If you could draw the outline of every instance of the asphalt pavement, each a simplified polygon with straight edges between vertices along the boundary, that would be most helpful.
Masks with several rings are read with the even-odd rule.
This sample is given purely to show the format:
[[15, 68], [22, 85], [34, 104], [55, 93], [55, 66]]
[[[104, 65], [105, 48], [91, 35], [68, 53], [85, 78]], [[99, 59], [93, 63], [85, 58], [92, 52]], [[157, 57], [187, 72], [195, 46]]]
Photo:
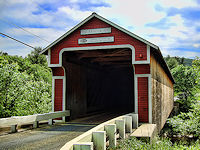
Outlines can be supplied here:
[[61, 148], [67, 142], [78, 136], [88, 130], [96, 126], [94, 125], [83, 124], [71, 123], [60, 123], [52, 126], [46, 125], [42, 127], [35, 129], [23, 131], [17, 133], [7, 134], [0, 135], [0, 150], [50, 150], [56, 150]]

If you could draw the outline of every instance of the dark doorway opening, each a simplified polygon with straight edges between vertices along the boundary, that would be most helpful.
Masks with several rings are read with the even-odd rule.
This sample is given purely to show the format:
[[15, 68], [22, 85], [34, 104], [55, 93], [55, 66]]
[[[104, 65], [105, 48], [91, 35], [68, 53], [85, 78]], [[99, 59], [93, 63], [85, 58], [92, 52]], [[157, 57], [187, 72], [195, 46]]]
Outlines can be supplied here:
[[106, 50], [79, 51], [65, 52], [63, 54], [63, 66], [65, 67], [66, 75], [66, 86], [67, 91], [66, 96], [66, 108], [71, 111], [71, 119], [73, 119], [87, 115], [96, 113], [100, 112], [123, 113], [134, 112], [134, 73], [132, 65], [132, 57], [131, 50], [127, 49], [108, 49]]

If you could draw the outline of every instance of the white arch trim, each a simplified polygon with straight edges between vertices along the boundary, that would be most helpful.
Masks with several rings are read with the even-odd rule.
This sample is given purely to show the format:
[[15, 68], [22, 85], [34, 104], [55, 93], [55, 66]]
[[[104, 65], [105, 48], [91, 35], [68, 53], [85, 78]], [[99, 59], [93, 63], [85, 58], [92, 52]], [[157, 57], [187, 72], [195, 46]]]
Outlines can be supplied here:
[[[54, 108], [55, 98], [55, 80], [58, 79], [62, 79], [63, 81], [63, 89], [62, 104], [62, 111], [65, 111], [66, 109], [66, 99], [65, 101], [66, 97], [66, 74], [65, 69], [66, 68], [62, 67], [64, 71], [64, 76], [52, 76], [52, 112], [54, 112]], [[65, 121], [65, 117], [62, 117], [62, 121]], [[58, 121], [59, 123], [59, 120], [55, 120]]]
[[100, 46], [93, 46], [83, 47], [79, 47], [63, 48], [59, 53], [59, 63], [57, 64], [51, 64], [51, 51], [49, 48], [48, 53], [48, 66], [51, 67], [62, 67], [62, 56], [63, 52], [67, 51], [71, 51], [86, 50], [101, 50], [110, 49], [123, 48], [127, 48], [131, 49], [132, 53], [132, 64], [150, 64], [150, 47], [151, 46], [147, 45], [147, 60], [141, 61], [136, 61], [135, 58], [135, 49], [132, 45], [128, 44], [125, 44], [121, 45], [116, 45]]
[[138, 78], [141, 77], [148, 77], [148, 117], [149, 123], [152, 123], [152, 99], [151, 95], [152, 91], [151, 76], [151, 74], [135, 74], [134, 77], [134, 85], [135, 83], [134, 87], [135, 93], [134, 91], [135, 95], [135, 113], [138, 114], [138, 84], [137, 86], [138, 82]]
[[[49, 48], [48, 53], [48, 66], [51, 67], [62, 67], [64, 70], [64, 76], [54, 76], [52, 77], [53, 81], [52, 90], [52, 107], [54, 107], [54, 85], [55, 79], [63, 79], [63, 110], [67, 109], [65, 108], [66, 104], [65, 100], [66, 94], [66, 73], [64, 68], [62, 65], [62, 54], [66, 51], [70, 51], [87, 50], [97, 50], [110, 49], [123, 48], [127, 48], [131, 49], [132, 53], [132, 64], [146, 64], [150, 64], [150, 47], [151, 46], [147, 45], [147, 60], [141, 61], [135, 61], [135, 49], [132, 45], [128, 44], [123, 44], [125, 45], [118, 45], [100, 46], [95, 46], [83, 47], [79, 47], [63, 48], [59, 53], [59, 64], [50, 64], [51, 62], [51, 51]], [[134, 65], [133, 66], [134, 71], [134, 75], [135, 79], [134, 81], [135, 105], [135, 113], [138, 113], [138, 105], [137, 88], [137, 77], [142, 76], [144, 75], [137, 75], [135, 73]], [[150, 84], [152, 84], [149, 81], [149, 92], [148, 97], [149, 95], [149, 102], [148, 100], [149, 106], [149, 121], [151, 124], [152, 120], [152, 116], [151, 91]], [[147, 76], [150, 77], [149, 74]], [[147, 77], [146, 76], [146, 75], [143, 76]], [[148, 80], [150, 81], [150, 79]], [[63, 119], [64, 121], [64, 118]]]

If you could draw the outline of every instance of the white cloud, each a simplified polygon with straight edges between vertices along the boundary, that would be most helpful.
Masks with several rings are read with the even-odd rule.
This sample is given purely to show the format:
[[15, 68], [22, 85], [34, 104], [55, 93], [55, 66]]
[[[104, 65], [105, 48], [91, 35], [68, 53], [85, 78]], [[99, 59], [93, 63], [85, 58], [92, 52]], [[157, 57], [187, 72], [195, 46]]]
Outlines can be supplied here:
[[114, 18], [119, 20], [124, 23], [122, 24], [128, 26], [126, 25], [138, 26], [142, 26], [148, 22], [154, 22], [159, 20], [166, 15], [164, 14], [166, 13], [158, 12], [157, 12], [153, 9], [152, 8], [151, 4], [152, 0], [142, 0], [135, 2], [137, 1], [129, 0], [111, 0], [107, 2], [112, 6], [110, 7], [100, 7], [96, 9], [98, 13], [99, 13], [102, 15], [112, 19]]
[[196, 48], [200, 48], [200, 43], [196, 43], [192, 45], [195, 47]]
[[58, 11], [66, 13], [66, 15], [70, 16], [73, 20], [78, 21], [80, 21], [89, 16], [92, 12], [90, 11], [83, 11], [73, 8], [67, 7], [69, 6], [65, 6], [58, 9], [60, 10]]
[[196, 6], [196, 0], [160, 0], [156, 2], [159, 3], [164, 7], [173, 7], [181, 9], [180, 8], [188, 7], [192, 7]]
[[[21, 25], [27, 30], [51, 42], [53, 41], [63, 34], [73, 26], [87, 17], [94, 11], [106, 18], [130, 30], [134, 33], [148, 40], [157, 45], [162, 49], [166, 50], [162, 52], [166, 54], [168, 53], [174, 55], [180, 53], [180, 55], [187, 54], [186, 56], [199, 55], [199, 53], [194, 51], [200, 47], [199, 40], [200, 42], [200, 36], [195, 29], [196, 27], [200, 26], [200, 22], [195, 22], [190, 26], [186, 26], [184, 18], [179, 15], [171, 16], [167, 16], [165, 9], [170, 7], [178, 8], [193, 7], [199, 7], [194, 0], [142, 0], [138, 1], [130, 0], [92, 0], [87, 4], [92, 6], [86, 10], [82, 8], [83, 4], [89, 2], [86, 0], [79, 1], [75, 0], [70, 0], [66, 3], [62, 2], [63, 6], [57, 3], [61, 1], [54, 0], [50, 1], [44, 0], [29, 1], [23, 0], [11, 0], [13, 1], [2, 0], [0, 3], [0, 17], [3, 18], [9, 19], [21, 26]], [[2, 26], [0, 24], [0, 31], [8, 34], [32, 45], [45, 47], [48, 43], [41, 40], [26, 33], [20, 29]], [[11, 40], [3, 40], [4, 44], [0, 38], [0, 49], [17, 49], [18, 45], [14, 42], [8, 42]], [[162, 23], [159, 27], [155, 26], [146, 26], [147, 23], [155, 23], [163, 19], [167, 19], [163, 24], [167, 28], [162, 28]], [[58, 7], [53, 11], [48, 11], [45, 9], [41, 8], [42, 4], [54, 5]], [[188, 52], [177, 50], [170, 51], [169, 49], [177, 49], [177, 47], [183, 48], [187, 47], [193, 49], [194, 52]], [[155, 6], [159, 5], [164, 8], [164, 11], [156, 11]], [[110, 7], [106, 7], [103, 5], [93, 6], [90, 4], [100, 4], [104, 3], [108, 3]], [[16, 47], [12, 47], [11, 44]]]

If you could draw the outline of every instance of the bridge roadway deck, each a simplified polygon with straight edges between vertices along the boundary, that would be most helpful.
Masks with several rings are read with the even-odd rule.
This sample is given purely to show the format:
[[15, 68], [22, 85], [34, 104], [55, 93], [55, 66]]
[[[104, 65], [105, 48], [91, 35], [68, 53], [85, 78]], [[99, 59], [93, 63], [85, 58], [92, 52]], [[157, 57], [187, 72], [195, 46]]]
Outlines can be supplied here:
[[101, 123], [118, 116], [121, 114], [111, 113], [101, 113], [99, 114], [81, 118], [65, 123], [55, 123], [53, 126], [45, 125], [40, 126], [40, 128], [29, 130], [31, 129], [28, 129], [24, 131], [20, 131], [17, 133], [10, 134], [3, 132], [5, 133], [0, 133], [0, 150], [8, 150], [12, 149], [19, 150], [34, 150], [38, 149], [45, 150], [52, 150], [59, 149], [67, 142], [78, 136], [88, 130], [92, 128]]

